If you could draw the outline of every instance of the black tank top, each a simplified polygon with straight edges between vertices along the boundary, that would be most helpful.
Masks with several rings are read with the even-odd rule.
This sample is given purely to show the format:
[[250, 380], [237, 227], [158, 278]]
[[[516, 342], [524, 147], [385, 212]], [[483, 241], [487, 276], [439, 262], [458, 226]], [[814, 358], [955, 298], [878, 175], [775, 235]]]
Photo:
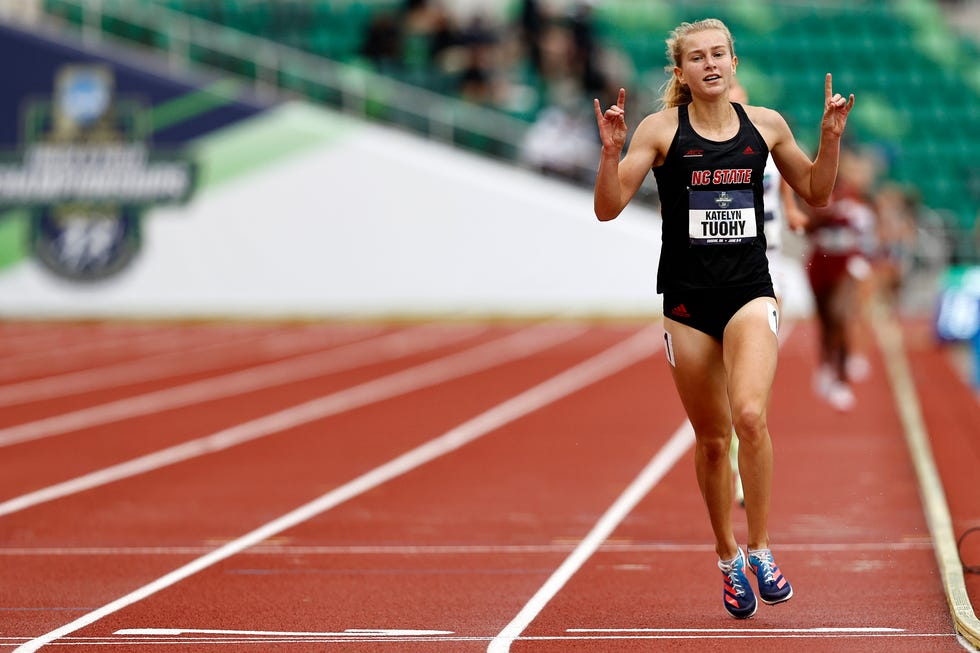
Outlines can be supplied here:
[[678, 128], [663, 164], [653, 169], [658, 186], [662, 217], [662, 245], [657, 284], [658, 292], [741, 286], [770, 282], [764, 232], [763, 179], [769, 148], [740, 105], [732, 102], [740, 121], [739, 132], [730, 140], [719, 142], [704, 139], [691, 128], [687, 105], [678, 105]]

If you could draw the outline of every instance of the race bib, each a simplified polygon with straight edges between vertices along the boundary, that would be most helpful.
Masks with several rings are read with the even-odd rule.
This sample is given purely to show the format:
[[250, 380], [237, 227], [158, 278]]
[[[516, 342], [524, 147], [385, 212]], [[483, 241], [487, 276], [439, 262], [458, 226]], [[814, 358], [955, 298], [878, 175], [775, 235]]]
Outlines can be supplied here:
[[757, 228], [755, 214], [753, 190], [749, 189], [743, 190], [713, 191], [690, 191], [689, 216], [689, 236], [692, 245], [728, 245], [749, 242], [757, 237]]

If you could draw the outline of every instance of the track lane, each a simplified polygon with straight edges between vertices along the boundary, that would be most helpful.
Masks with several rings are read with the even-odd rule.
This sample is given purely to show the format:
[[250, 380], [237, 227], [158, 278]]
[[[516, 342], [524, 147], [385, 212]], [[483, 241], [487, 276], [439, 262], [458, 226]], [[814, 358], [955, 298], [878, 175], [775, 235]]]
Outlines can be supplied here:
[[228, 397], [237, 397], [249, 392], [311, 380], [338, 371], [399, 358], [464, 341], [485, 330], [478, 326], [449, 329], [429, 325], [390, 333], [351, 342], [327, 343], [321, 350], [259, 363], [242, 362], [241, 351], [237, 360], [227, 362], [220, 368], [206, 372], [194, 371], [197, 360], [185, 359], [185, 373], [124, 388], [90, 392], [84, 396], [54, 401], [40, 401], [5, 411], [5, 418], [16, 422], [0, 429], [0, 446], [8, 446], [141, 416]]
[[[341, 383], [340, 390], [297, 406], [295, 396], [289, 409], [230, 427], [194, 441], [184, 441], [168, 449], [157, 450], [138, 458], [68, 481], [73, 486], [88, 483], [91, 490], [108, 484], [113, 476], [119, 481], [176, 465], [180, 479], [160, 486], [164, 492], [169, 493], [173, 484], [185, 488], [194, 478], [204, 495], [215, 483], [215, 476], [206, 472], [214, 463], [207, 456], [218, 453], [231, 457], [236, 474], [248, 473], [256, 467], [274, 473], [284, 470], [275, 483], [288, 488], [294, 472], [287, 462], [308, 466], [306, 478], [315, 478], [319, 484], [328, 470], [336, 468], [344, 479], [351, 464], [371, 465], [380, 453], [411, 445], [411, 437], [423, 437], [432, 432], [413, 425], [420, 410], [432, 410], [428, 419], [450, 420], [463, 409], [482, 410], [488, 398], [512, 390], [507, 383], [489, 393], [480, 384], [482, 367], [492, 368], [505, 363], [516, 366], [512, 373], [522, 383], [535, 376], [530, 370], [539, 363], [525, 361], [527, 356], [558, 345], [570, 338], [582, 338], [581, 329], [558, 326], [499, 333], [467, 348], [452, 350], [414, 367], [400, 367], [393, 373], [357, 385]], [[448, 406], [438, 400], [439, 382], [454, 382], [475, 390]], [[16, 523], [14, 512], [25, 509], [8, 505], [24, 499], [20, 497], [0, 504], [0, 510]], [[392, 426], [392, 420], [402, 417], [408, 426]], [[251, 492], [246, 484], [232, 498]], [[82, 491], [80, 487], [69, 487], [67, 497]], [[265, 460], [277, 460], [277, 466], [265, 466]], [[350, 371], [360, 379], [365, 370]], [[244, 504], [240, 507], [248, 513], [254, 506]], [[34, 528], [30, 535], [37, 539], [41, 534]], [[37, 517], [28, 514], [21, 519], [32, 521]], [[270, 493], [278, 485], [269, 480]], [[372, 448], [364, 444], [368, 441], [377, 443]], [[248, 445], [240, 454], [234, 449]], [[151, 488], [160, 482], [150, 479]], [[108, 487], [109, 496], [118, 490]], [[276, 436], [263, 443], [265, 436]]]
[[[755, 651], [760, 646], [790, 645], [794, 651], [963, 651], [955, 637], [902, 430], [877, 352], [871, 352], [875, 378], [857, 387], [858, 409], [844, 416], [819, 402], [810, 389], [816, 336], [811, 325], [801, 325], [782, 349], [770, 414], [776, 461], [770, 535], [781, 567], [794, 585], [795, 597], [778, 607], [761, 605], [752, 620], [734, 621], [722, 610], [720, 576], [714, 565], [713, 540], [694, 477], [692, 453], [645, 498], [628, 523], [614, 533], [620, 541], [673, 543], [676, 547], [662, 552], [608, 552], [597, 554], [524, 634], [531, 638], [569, 636], [568, 628], [584, 628], [605, 640], [518, 641], [510, 650], [540, 653], [603, 650], [614, 642], [616, 651], [641, 651], [658, 644], [680, 651]], [[745, 547], [744, 515], [735, 510], [736, 534]], [[876, 628], [861, 634], [859, 628]]]
[[230, 335], [253, 332], [255, 327], [235, 325], [184, 327], [145, 325], [101, 324], [88, 325], [83, 324], [60, 327], [49, 340], [42, 342], [14, 343], [14, 348], [0, 357], [0, 383], [21, 381], [87, 369], [130, 359], [135, 356], [150, 356], [165, 352], [174, 351], [203, 342], [214, 342], [216, 331]]
[[[476, 336], [468, 328], [451, 335], [440, 329], [431, 334], [391, 334], [370, 342], [355, 343], [296, 361], [286, 361], [224, 376], [235, 383], [230, 387], [217, 378], [162, 390], [147, 395], [123, 399], [0, 430], [0, 443], [7, 444], [0, 475], [0, 496], [16, 497], [112, 464], [120, 464], [142, 455], [150, 455], [164, 447], [190, 446], [185, 443], [263, 417], [386, 374], [396, 374], [414, 365], [423, 365], [440, 354], [447, 355], [466, 349], [466, 339]], [[283, 366], [302, 376], [300, 380], [283, 378]], [[478, 338], [471, 343], [486, 342]]]
[[[47, 510], [36, 509], [26, 516], [9, 516], [3, 520], [5, 545], [26, 537], [26, 542], [39, 543], [44, 540], [57, 545], [83, 543], [94, 537], [98, 544], [108, 537], [110, 543], [140, 541], [159, 542], [174, 538], [185, 544], [191, 531], [193, 542], [206, 541], [216, 545], [255, 525], [257, 509], [259, 515], [271, 514], [256, 507], [257, 501], [243, 502], [243, 497], [253, 496], [260, 487], [259, 499], [266, 498], [265, 484], [256, 485], [255, 469], [266, 469], [285, 473], [284, 477], [269, 482], [269, 487], [291, 488], [296, 470], [287, 465], [261, 465], [265, 460], [277, 460], [277, 446], [272, 445], [268, 459], [264, 452], [253, 452], [242, 455], [243, 465], [233, 461], [227, 468], [219, 460], [217, 470], [231, 469], [231, 475], [238, 474], [239, 483], [226, 486], [217, 482], [226, 480], [214, 472], [214, 460], [201, 465], [179, 466], [172, 473], [148, 482], [151, 494], [142, 501], [126, 488], [111, 487], [102, 492], [89, 492], [68, 503], [60, 503]], [[324, 476], [322, 465], [317, 462], [324, 459], [340, 466], [340, 482], [349, 478], [350, 469], [343, 459], [324, 453], [312, 458], [308, 448], [301, 446], [295, 450], [297, 460], [315, 464], [304, 476], [315, 481], [316, 492], [303, 485], [298, 489], [303, 494], [291, 496], [288, 504], [275, 504], [276, 515], [329, 486], [330, 479]], [[111, 559], [91, 564], [91, 558], [83, 558], [82, 569], [96, 569], [95, 578], [85, 577], [83, 570], [63, 580], [71, 585], [80, 582], [86, 587], [99, 588], [104, 584], [97, 583], [97, 576], [112, 564]], [[483, 344], [516, 335], [514, 354], [519, 354], [522, 348], [531, 354], [534, 339], [520, 336], [523, 329], [501, 328], [485, 337]], [[25, 579], [12, 578], [11, 574], [19, 568], [5, 567], [4, 586], [37, 591], [37, 584], [32, 582], [30, 572]], [[229, 531], [216, 530], [212, 514], [225, 515], [244, 513], [243, 522], [236, 522]], [[554, 330], [557, 337], [537, 338], [543, 346], [550, 341], [559, 342], [580, 329], [558, 326]], [[305, 430], [321, 447], [332, 444], [323, 438], [322, 428], [310, 427]], [[201, 495], [218, 491], [214, 510], [202, 504]], [[200, 518], [201, 531], [193, 531], [195, 523], [188, 523], [186, 516], [189, 511]], [[170, 505], [172, 518], [167, 522], [165, 508], [150, 510], [160, 500], [162, 506]], [[389, 428], [376, 430], [381, 443], [387, 446], [387, 439], [383, 437]], [[63, 579], [56, 577], [47, 585], [53, 592]], [[238, 508], [237, 512], [220, 508], [222, 500]], [[377, 411], [382, 423], [387, 422], [388, 411]], [[187, 494], [175, 493], [174, 488], [191, 488]], [[158, 567], [152, 559], [148, 567], [157, 575]], [[357, 370], [356, 377], [373, 373]], [[434, 332], [444, 335], [445, 330], [437, 327]], [[373, 375], [379, 375], [379, 368], [374, 368]], [[30, 556], [23, 556], [21, 561], [30, 560]], [[525, 373], [517, 372], [520, 378], [525, 378]], [[141, 579], [155, 576], [139, 575]], [[412, 414], [410, 407], [404, 413]], [[16, 605], [34, 605], [30, 602]], [[406, 369], [403, 364], [396, 369]]]
[[[168, 381], [161, 387], [187, 381], [189, 377], [215, 371], [230, 371], [366, 338], [378, 334], [384, 330], [380, 325], [352, 325], [347, 328], [311, 327], [283, 332], [271, 329], [261, 331], [226, 334], [223, 330], [212, 331], [207, 339], [183, 345], [176, 349], [146, 356], [138, 356], [104, 365], [90, 366], [85, 369], [0, 385], [0, 406], [35, 404], [54, 399], [54, 404], [44, 404], [39, 411], [41, 416], [66, 411], [64, 397], [79, 397], [80, 405], [91, 405], [109, 400], [94, 393], [109, 389], [108, 398], [119, 399], [119, 388], [132, 395], [157, 388], [147, 384], [164, 379], [183, 378]], [[18, 413], [18, 423], [38, 418], [25, 413]], [[13, 415], [4, 415], [5, 423]]]
[[[519, 376], [521, 377], [517, 377], [520, 378], [524, 378], [524, 375]], [[458, 472], [453, 472], [457, 474], [458, 477]], [[546, 361], [548, 357], [545, 357]]]
[[[658, 361], [614, 378], [600, 390], [520, 420], [516, 425], [383, 486], [287, 533], [289, 537], [246, 552], [138, 604], [67, 640], [89, 650], [141, 650], [162, 638], [159, 634], [114, 635], [146, 610], [151, 617], [202, 614], [230, 630], [245, 617], [256, 625], [237, 635], [194, 633], [169, 636], [173, 647], [197, 643], [194, 650], [346, 650], [357, 640], [357, 651], [480, 651], [534, 589], [569, 554], [570, 548], [628, 481], [621, 473], [634, 472], [653, 452], [651, 423], [670, 418], [672, 396]], [[775, 403], [791, 406], [781, 429], [771, 415], [777, 450], [777, 475], [792, 470], [790, 484], [806, 488], [774, 499], [773, 535], [781, 560], [797, 586], [810, 590], [744, 624], [727, 619], [711, 592], [694, 592], [690, 606], [648, 578], [667, 564], [681, 564], [691, 584], [717, 585], [706, 524], [689, 462], [684, 462], [657, 487], [524, 634], [514, 651], [647, 650], [653, 646], [684, 650], [774, 645], [784, 639], [796, 650], [877, 650], [902, 651], [961, 650], [948, 630], [930, 631], [926, 626], [943, 620], [920, 607], [936, 604], [935, 584], [924, 583], [923, 571], [936, 568], [922, 525], [914, 480], [883, 484], [876, 477], [894, 468], [909, 470], [887, 435], [875, 434], [876, 424], [895, 419], [877, 408], [870, 410], [874, 424], [867, 428], [818, 412], [808, 389], [812, 337], [807, 335], [783, 350]], [[793, 633], [778, 633], [788, 615], [799, 623], [803, 596], [814, 598], [832, 575], [862, 591], [864, 579], [882, 597], [897, 583], [916, 589], [910, 600], [930, 615], [920, 631], [893, 634], [883, 622], [870, 622], [878, 633], [816, 632], [796, 623]], [[453, 618], [452, 636], [378, 636], [337, 635], [353, 627], [346, 617], [418, 629], [423, 616]], [[592, 493], [577, 489], [585, 478], [540, 462], [552, 455], [574, 468], [579, 455], [617, 474]], [[561, 431], [591, 433], [592, 420], [609, 428], [597, 430], [607, 449], [566, 452], [554, 435], [556, 425], [571, 424]], [[841, 445], [852, 454], [873, 451], [875, 459], [842, 482], [826, 483], [826, 472], [841, 467], [832, 450]], [[195, 555], [190, 551], [134, 557], [129, 563], [143, 577]], [[107, 553], [99, 561], [56, 566], [83, 587], [118, 556]], [[432, 403], [432, 412], [465, 403], [471, 408], [474, 395], [508, 382], [489, 374], [454, 400]], [[616, 614], [629, 632], [601, 633], [593, 623], [575, 627], [572, 617]], [[375, 415], [374, 437], [364, 447], [385, 442], [384, 423], [414, 415], [410, 400], [394, 411]], [[279, 455], [271, 439], [255, 450], [238, 449], [243, 469]], [[861, 613], [846, 602], [828, 613], [842, 629]], [[207, 485], [205, 468], [187, 478], [189, 493], [172, 497], [177, 504]], [[659, 618], [696, 632], [637, 632]], [[858, 386], [859, 408], [878, 405], [880, 387]], [[369, 427], [364, 414], [343, 416], [352, 434]], [[647, 405], [636, 399], [637, 388], [660, 388]], [[832, 438], [811, 421], [817, 413], [830, 421]], [[718, 621], [724, 630], [745, 629], [738, 639], [711, 630]], [[35, 568], [40, 574], [56, 556], [37, 556]], [[163, 488], [133, 497], [155, 497], [167, 502]], [[313, 461], [298, 479], [317, 475]], [[310, 626], [295, 630], [279, 625], [286, 621]], [[506, 510], [517, 496], [525, 510]], [[255, 629], [280, 634], [277, 638], [251, 634]], [[895, 512], [892, 499], [911, 503]], [[777, 531], [777, 513], [790, 518]], [[498, 453], [498, 442], [506, 442], [507, 457]], [[882, 520], [863, 524], [869, 513]], [[71, 568], [84, 563], [93, 573]], [[797, 437], [812, 426], [814, 436]], [[126, 538], [124, 530], [106, 539]], [[302, 445], [289, 455], [302, 457]], [[663, 519], [669, 505], [673, 520]]]
[[934, 342], [930, 325], [922, 320], [907, 320], [889, 333], [893, 342], [902, 343], [909, 353], [903, 369], [902, 391], [917, 398], [902, 415], [909, 424], [909, 447], [922, 453], [916, 468], [922, 485], [931, 530], [942, 543], [937, 543], [936, 557], [947, 587], [947, 597], [957, 629], [974, 648], [980, 648], [980, 564], [980, 495], [975, 490], [975, 472], [980, 463], [980, 443], [976, 436], [975, 424], [980, 423], [980, 394], [966, 379], [966, 374], [952, 368], [951, 356]]

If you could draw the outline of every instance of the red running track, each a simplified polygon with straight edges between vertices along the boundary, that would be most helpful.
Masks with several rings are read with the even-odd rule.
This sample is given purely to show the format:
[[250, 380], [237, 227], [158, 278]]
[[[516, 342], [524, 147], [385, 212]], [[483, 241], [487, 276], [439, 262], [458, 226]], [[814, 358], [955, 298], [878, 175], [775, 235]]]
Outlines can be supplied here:
[[[219, 653], [246, 651], [413, 653], [632, 651], [746, 651], [788, 645], [792, 651], [963, 651], [970, 644], [955, 633], [915, 471], [880, 351], [871, 350], [872, 378], [857, 387], [858, 408], [838, 414], [816, 399], [810, 389], [817, 336], [808, 322], [786, 328], [770, 418], [777, 459], [770, 537], [796, 594], [788, 604], [761, 607], [753, 619], [737, 622], [725, 614], [706, 515], [694, 480], [690, 433], [669, 378], [659, 325], [560, 322], [535, 324], [79, 325], [0, 323], [0, 651], [22, 652], [66, 646], [85, 653], [171, 650]], [[957, 534], [979, 523], [980, 505], [973, 478], [980, 456], [975, 432], [980, 404], [920, 324], [906, 326], [909, 360], [934, 448]], [[975, 576], [966, 577], [974, 606], [980, 591]]]

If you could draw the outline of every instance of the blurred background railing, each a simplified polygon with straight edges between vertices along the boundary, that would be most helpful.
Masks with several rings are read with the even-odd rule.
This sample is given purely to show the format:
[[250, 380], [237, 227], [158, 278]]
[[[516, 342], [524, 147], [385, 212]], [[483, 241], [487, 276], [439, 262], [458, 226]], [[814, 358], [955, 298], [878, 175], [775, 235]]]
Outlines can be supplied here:
[[86, 40], [121, 39], [164, 52], [175, 69], [205, 65], [252, 81], [259, 93], [293, 93], [363, 117], [402, 125], [437, 139], [477, 148], [488, 153], [512, 158], [526, 130], [526, 123], [485, 107], [453, 99], [419, 85], [407, 83], [350, 61], [350, 55], [361, 48], [366, 22], [373, 13], [396, 3], [215, 1], [155, 2], [144, 0], [45, 0], [43, 7], [48, 14], [81, 31]]

